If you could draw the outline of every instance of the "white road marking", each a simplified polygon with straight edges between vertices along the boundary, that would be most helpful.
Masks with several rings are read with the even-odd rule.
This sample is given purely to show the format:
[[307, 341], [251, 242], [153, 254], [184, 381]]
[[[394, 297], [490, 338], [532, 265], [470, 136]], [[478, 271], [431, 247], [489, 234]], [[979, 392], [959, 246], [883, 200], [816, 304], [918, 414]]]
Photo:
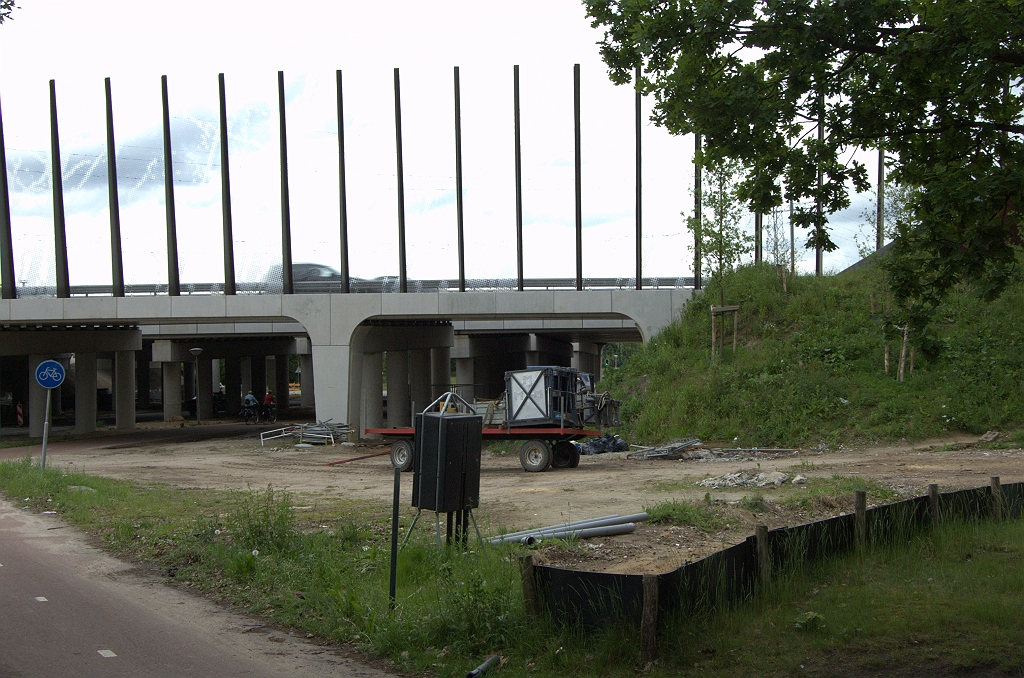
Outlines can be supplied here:
[[98, 654], [106, 658], [112, 658], [118, 656], [114, 652], [108, 649], [98, 650]]
[[48, 600], [46, 597], [38, 596], [40, 597], [35, 597], [35, 600], [39, 602], [48, 602]]

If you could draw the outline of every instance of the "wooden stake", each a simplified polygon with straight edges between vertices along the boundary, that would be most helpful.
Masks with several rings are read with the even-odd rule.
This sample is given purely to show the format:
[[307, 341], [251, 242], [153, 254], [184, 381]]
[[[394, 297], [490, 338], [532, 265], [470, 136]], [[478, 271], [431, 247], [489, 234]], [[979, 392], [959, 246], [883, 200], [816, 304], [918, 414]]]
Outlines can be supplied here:
[[[737, 348], [737, 333], [738, 315], [738, 311], [735, 311], [732, 313], [733, 317], [733, 351], [735, 355]], [[724, 324], [724, 318], [723, 321]]]
[[885, 339], [884, 346], [884, 371], [887, 376], [890, 372], [890, 348], [889, 341]]
[[658, 610], [658, 576], [653, 574], [643, 574], [643, 602], [641, 632], [640, 663], [645, 666], [656, 659], [656, 645]]
[[897, 381], [901, 383], [904, 382], [904, 378], [907, 353], [907, 342], [909, 329], [909, 325], [902, 327], [903, 331], [897, 375]]
[[520, 564], [521, 577], [524, 600], [524, 605], [527, 616], [537, 618], [540, 616], [540, 603], [537, 591], [533, 559], [532, 555], [528, 554], [519, 558]]
[[998, 522], [1003, 521], [1003, 496], [999, 476], [990, 476], [993, 514], [993, 519]]
[[766, 586], [770, 582], [772, 568], [771, 566], [770, 553], [767, 540], [768, 528], [764, 525], [757, 525], [755, 528], [755, 537], [757, 557], [759, 572], [762, 586]]
[[913, 375], [914, 368], [914, 364], [915, 350], [912, 344], [909, 349], [909, 376]]
[[855, 537], [857, 548], [862, 551], [865, 548], [867, 540], [866, 519], [866, 491], [855, 491]]
[[928, 487], [930, 514], [933, 526], [937, 527], [940, 522], [940, 498], [937, 484], [929, 484]]

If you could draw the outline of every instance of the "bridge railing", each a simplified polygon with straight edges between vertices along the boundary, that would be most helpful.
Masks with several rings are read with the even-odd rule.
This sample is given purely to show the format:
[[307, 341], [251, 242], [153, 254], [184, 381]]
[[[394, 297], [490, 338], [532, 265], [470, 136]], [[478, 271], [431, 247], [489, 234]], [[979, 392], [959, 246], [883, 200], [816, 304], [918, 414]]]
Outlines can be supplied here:
[[[352, 278], [350, 282], [350, 293], [398, 293], [399, 277], [388, 276], [368, 280]], [[407, 284], [409, 293], [458, 292], [458, 282], [450, 280], [409, 280]], [[575, 290], [575, 278], [524, 278], [524, 290]], [[516, 279], [466, 279], [466, 291], [517, 291]], [[693, 288], [694, 277], [646, 277], [641, 280], [643, 289], [670, 289]], [[584, 278], [584, 290], [635, 289], [635, 278]], [[340, 281], [295, 281], [294, 289], [295, 294], [318, 294], [339, 293]], [[181, 283], [181, 296], [223, 294], [223, 283]], [[125, 284], [125, 296], [156, 296], [167, 295], [167, 284]], [[112, 285], [75, 285], [70, 288], [72, 297], [99, 297], [112, 295]], [[280, 283], [249, 283], [239, 286], [237, 294], [280, 294]], [[55, 287], [35, 287], [19, 286], [18, 298], [56, 297]]]

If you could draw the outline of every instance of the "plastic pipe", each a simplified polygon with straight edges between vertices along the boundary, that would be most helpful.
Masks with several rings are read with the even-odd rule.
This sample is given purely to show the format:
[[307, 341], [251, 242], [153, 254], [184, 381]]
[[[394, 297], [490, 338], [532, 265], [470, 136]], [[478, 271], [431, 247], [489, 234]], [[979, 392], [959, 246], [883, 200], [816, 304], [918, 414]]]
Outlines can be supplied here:
[[493, 537], [492, 539], [501, 539], [507, 537], [520, 536], [525, 534], [529, 534], [540, 531], [549, 531], [555, 529], [559, 529], [575, 527], [584, 524], [612, 518], [618, 518], [620, 514], [611, 514], [609, 515], [596, 518], [587, 519], [561, 524], [552, 525], [547, 527], [522, 530]]
[[632, 523], [643, 522], [649, 519], [649, 515], [645, 513], [638, 513], [625, 516], [615, 516], [587, 521], [581, 521], [575, 524], [556, 526], [534, 530], [530, 530], [515, 534], [492, 538], [489, 542], [494, 545], [511, 541], [527, 544], [535, 542], [526, 540], [531, 537], [535, 540], [546, 537], [550, 538], [554, 534], [566, 534], [576, 531]]
[[477, 678], [485, 673], [498, 661], [499, 657], [498, 655], [491, 655], [485, 662], [475, 669], [474, 669], [466, 674], [466, 678]]
[[574, 538], [583, 539], [595, 537], [620, 535], [634, 532], [636, 527], [636, 523], [620, 524], [550, 533], [537, 536], [530, 535], [523, 538], [523, 544], [528, 545], [532, 545], [540, 542], [544, 539], [559, 539]]

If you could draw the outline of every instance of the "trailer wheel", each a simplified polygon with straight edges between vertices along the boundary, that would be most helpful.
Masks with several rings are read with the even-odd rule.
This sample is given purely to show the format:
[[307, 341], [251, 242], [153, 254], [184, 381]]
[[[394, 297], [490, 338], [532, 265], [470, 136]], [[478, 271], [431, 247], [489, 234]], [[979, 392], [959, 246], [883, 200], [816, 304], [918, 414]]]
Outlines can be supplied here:
[[520, 462], [526, 472], [541, 472], [547, 469], [551, 464], [552, 453], [548, 443], [544, 441], [535, 439], [524, 442], [520, 450]]
[[575, 446], [572, 442], [565, 440], [554, 443], [552, 451], [552, 460], [551, 464], [553, 468], [569, 468], [573, 467], [572, 460], [575, 453], [578, 466], [579, 453]]
[[410, 440], [402, 438], [397, 440], [392, 444], [390, 454], [391, 462], [394, 468], [402, 472], [408, 471], [412, 469], [414, 459], [413, 454], [413, 446]]
[[574, 443], [572, 451], [568, 468], [577, 468], [580, 462], [581, 454], [579, 449]]

